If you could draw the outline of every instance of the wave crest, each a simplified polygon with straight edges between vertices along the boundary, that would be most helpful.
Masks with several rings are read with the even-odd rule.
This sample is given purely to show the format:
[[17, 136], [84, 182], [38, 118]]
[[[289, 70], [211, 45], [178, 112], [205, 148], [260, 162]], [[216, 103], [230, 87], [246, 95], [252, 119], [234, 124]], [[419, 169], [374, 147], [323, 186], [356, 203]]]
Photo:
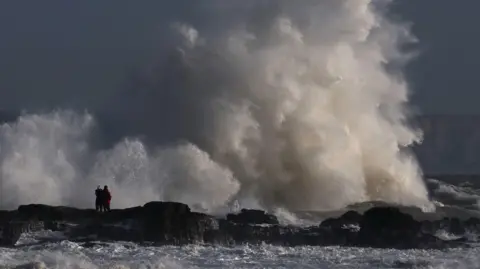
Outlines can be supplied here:
[[[21, 117], [18, 123], [1, 126], [14, 134], [2, 131], [2, 144], [11, 144], [10, 149], [2, 150], [2, 172], [8, 194], [7, 205], [12, 206], [30, 199], [35, 202], [64, 203], [87, 206], [92, 201], [79, 191], [90, 193], [90, 188], [100, 182], [112, 185], [115, 206], [129, 206], [154, 199], [178, 200], [213, 212], [238, 200], [243, 205], [294, 210], [321, 210], [338, 209], [357, 202], [376, 200], [412, 205], [430, 204], [420, 170], [415, 159], [405, 148], [421, 140], [421, 134], [407, 125], [408, 89], [398, 70], [386, 70], [385, 65], [394, 66], [408, 58], [397, 47], [410, 39], [406, 27], [392, 22], [368, 0], [352, 0], [330, 1], [295, 1], [218, 2], [202, 3], [195, 20], [178, 16], [166, 37], [169, 48], [163, 51], [158, 70], [146, 91], [122, 99], [115, 111], [126, 117], [124, 125], [154, 140], [161, 134], [170, 137], [169, 143], [148, 147], [139, 140], [126, 138], [111, 149], [99, 152], [88, 150], [88, 125], [69, 121], [71, 114], [37, 115]], [[21, 122], [28, 118], [33, 125], [46, 126], [53, 135], [36, 127], [33, 132], [38, 142], [26, 148], [20, 140], [26, 131]], [[19, 151], [36, 162], [18, 165], [14, 153]], [[78, 116], [81, 122], [90, 122], [91, 115]], [[143, 121], [148, 116], [156, 115], [153, 121]], [[62, 127], [49, 129], [58, 122]], [[60, 152], [69, 157], [62, 160]], [[179, 145], [177, 141], [189, 141]]]

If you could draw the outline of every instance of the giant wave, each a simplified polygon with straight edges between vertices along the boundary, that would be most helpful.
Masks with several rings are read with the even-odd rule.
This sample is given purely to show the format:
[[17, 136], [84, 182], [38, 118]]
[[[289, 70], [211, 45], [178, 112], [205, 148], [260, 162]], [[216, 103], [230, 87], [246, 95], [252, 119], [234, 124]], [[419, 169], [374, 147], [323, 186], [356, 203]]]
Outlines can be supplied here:
[[[118, 91], [100, 108], [87, 108], [89, 112], [80, 113], [65, 107], [46, 113], [29, 112], [0, 127], [0, 160], [2, 187], [2, 208], [14, 208], [20, 204], [37, 203], [91, 207], [94, 187], [99, 184], [109, 186], [113, 194], [113, 207], [127, 207], [153, 200], [168, 200], [186, 203], [196, 209], [211, 212], [228, 211], [234, 203], [239, 203], [241, 207], [296, 210], [336, 210], [354, 203], [377, 200], [408, 205], [431, 206], [420, 168], [408, 147], [421, 140], [421, 133], [408, 125], [408, 87], [401, 75], [401, 67], [411, 57], [400, 49], [403, 44], [414, 41], [405, 24], [389, 20], [386, 15], [386, 5], [368, 0], [304, 1], [210, 1], [199, 3], [194, 16], [182, 12], [162, 27], [163, 45], [159, 50], [157, 62], [142, 85], [136, 85], [131, 92]], [[115, 131], [123, 137], [108, 148], [97, 147], [96, 142], [103, 128], [100, 113], [116, 120]]]

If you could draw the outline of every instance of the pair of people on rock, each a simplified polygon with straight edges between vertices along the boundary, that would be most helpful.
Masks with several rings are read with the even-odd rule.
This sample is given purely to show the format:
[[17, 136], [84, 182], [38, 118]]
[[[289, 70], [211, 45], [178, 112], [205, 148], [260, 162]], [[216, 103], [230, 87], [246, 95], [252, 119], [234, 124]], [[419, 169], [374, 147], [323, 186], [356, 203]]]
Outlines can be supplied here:
[[105, 185], [103, 189], [101, 189], [100, 184], [95, 191], [96, 201], [95, 199], [96, 211], [101, 212], [110, 211], [110, 204], [112, 196], [111, 195], [110, 191], [108, 190], [108, 186]]

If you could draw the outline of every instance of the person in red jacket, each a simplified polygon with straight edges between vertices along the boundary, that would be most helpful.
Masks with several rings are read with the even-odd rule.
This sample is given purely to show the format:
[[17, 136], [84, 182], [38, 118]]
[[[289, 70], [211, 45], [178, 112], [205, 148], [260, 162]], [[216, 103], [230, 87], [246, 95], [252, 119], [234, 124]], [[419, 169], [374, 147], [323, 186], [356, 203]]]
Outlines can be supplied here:
[[110, 211], [110, 205], [111, 199], [112, 197], [107, 185], [105, 185], [103, 190], [104, 200], [104, 210], [109, 211]]

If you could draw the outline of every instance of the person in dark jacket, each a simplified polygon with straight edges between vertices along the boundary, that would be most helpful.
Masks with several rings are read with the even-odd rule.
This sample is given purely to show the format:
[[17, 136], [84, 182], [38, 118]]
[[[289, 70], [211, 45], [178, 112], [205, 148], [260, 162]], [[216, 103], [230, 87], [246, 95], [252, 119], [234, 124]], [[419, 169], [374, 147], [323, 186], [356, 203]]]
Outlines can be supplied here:
[[96, 211], [101, 212], [103, 209], [103, 191], [100, 186], [101, 185], [98, 185], [96, 191], [95, 189], [95, 194], [96, 198], [95, 201], [95, 205]]
[[105, 185], [103, 191], [103, 206], [105, 211], [110, 211], [110, 205], [111, 199], [112, 197], [107, 185]]

